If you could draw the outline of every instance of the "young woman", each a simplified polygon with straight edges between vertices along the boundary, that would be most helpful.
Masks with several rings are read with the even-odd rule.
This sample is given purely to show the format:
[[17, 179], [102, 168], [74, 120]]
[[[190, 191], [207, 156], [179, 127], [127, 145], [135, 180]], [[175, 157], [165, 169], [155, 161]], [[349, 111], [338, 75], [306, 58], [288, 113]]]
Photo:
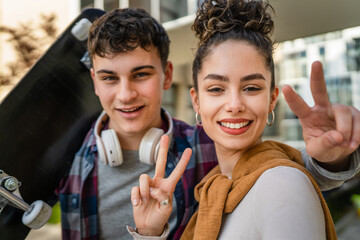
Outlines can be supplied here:
[[[198, 124], [202, 125], [209, 137], [214, 141], [219, 165], [210, 172], [195, 189], [195, 197], [199, 203], [198, 210], [190, 221], [181, 238], [183, 239], [337, 239], [330, 213], [315, 181], [302, 165], [300, 152], [286, 145], [271, 141], [262, 141], [261, 136], [266, 125], [271, 125], [274, 120], [274, 110], [279, 92], [274, 80], [273, 43], [269, 36], [273, 29], [273, 22], [270, 15], [271, 7], [267, 2], [246, 0], [205, 0], [199, 9], [193, 27], [200, 41], [193, 65], [194, 86], [191, 90], [191, 96]], [[184, 154], [183, 164], [167, 179], [157, 178], [162, 175], [166, 157], [166, 148], [168, 139], [164, 138], [162, 142], [163, 159], [159, 158], [154, 181], [147, 176], [140, 176], [140, 187], [133, 188], [132, 199], [139, 199], [143, 191], [150, 191], [151, 197], [157, 201], [142, 200], [147, 204], [134, 205], [134, 217], [138, 233], [142, 235], [166, 237], [166, 222], [171, 210], [171, 201], [173, 189], [180, 176], [189, 153]]]

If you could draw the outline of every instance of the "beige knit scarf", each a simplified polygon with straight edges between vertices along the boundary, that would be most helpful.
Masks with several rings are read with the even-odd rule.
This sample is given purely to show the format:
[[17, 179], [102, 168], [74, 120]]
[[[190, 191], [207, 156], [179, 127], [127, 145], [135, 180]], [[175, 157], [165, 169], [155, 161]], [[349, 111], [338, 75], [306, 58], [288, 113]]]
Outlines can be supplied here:
[[304, 168], [300, 152], [293, 148], [283, 144], [271, 141], [267, 141], [259, 144], [248, 150], [239, 160], [234, 167], [232, 179], [230, 179], [226, 176], [221, 174], [218, 166], [208, 173], [200, 183], [195, 187], [195, 198], [199, 203], [199, 209], [193, 216], [183, 233], [181, 239], [187, 240], [192, 239], [201, 239], [208, 240], [217, 239], [221, 225], [222, 217], [223, 213], [231, 213], [252, 187], [260, 176], [267, 170], [279, 166], [286, 166], [298, 169], [305, 173], [311, 181], [320, 198], [325, 218], [327, 240], [337, 239], [333, 221], [330, 212], [318, 186], [316, 182], [308, 171]]

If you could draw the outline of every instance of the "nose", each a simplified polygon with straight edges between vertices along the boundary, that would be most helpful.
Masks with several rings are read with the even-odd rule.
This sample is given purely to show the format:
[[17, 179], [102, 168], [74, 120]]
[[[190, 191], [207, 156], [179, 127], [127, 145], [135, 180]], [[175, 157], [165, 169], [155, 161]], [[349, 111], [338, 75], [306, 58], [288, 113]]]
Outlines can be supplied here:
[[118, 87], [117, 95], [117, 99], [124, 103], [128, 103], [134, 100], [137, 96], [137, 91], [135, 87], [132, 82], [127, 79], [122, 79]]
[[244, 102], [243, 102], [241, 93], [235, 90], [231, 91], [226, 95], [228, 95], [226, 101], [227, 101], [226, 104], [225, 110], [234, 114], [236, 114], [245, 110], [245, 107]]

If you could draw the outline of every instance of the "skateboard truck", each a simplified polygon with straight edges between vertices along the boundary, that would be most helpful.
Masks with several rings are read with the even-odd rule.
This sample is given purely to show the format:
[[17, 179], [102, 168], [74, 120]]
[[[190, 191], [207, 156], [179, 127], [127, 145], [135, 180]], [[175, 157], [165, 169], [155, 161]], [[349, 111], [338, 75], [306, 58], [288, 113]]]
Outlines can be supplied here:
[[[89, 31], [93, 23], [86, 18], [83, 18], [77, 22], [71, 30], [72, 35], [76, 37], [79, 41], [83, 41], [87, 39], [88, 37]], [[86, 68], [90, 70], [92, 68], [90, 59], [88, 51], [86, 51], [86, 52], [81, 59], [80, 62], [83, 63]]]
[[52, 210], [50, 206], [46, 203], [40, 200], [35, 201], [30, 205], [25, 202], [22, 198], [20, 194], [19, 188], [22, 184], [14, 177], [7, 175], [4, 171], [0, 170], [0, 214], [6, 205], [8, 204], [24, 211], [22, 219], [23, 224], [31, 228], [36, 229], [40, 228], [47, 223], [51, 215]]

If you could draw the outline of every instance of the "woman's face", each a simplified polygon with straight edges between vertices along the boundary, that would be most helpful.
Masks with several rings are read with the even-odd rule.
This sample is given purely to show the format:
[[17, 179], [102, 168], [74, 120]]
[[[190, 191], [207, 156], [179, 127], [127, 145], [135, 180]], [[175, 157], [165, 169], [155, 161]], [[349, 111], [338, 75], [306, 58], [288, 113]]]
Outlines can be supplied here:
[[200, 114], [202, 123], [205, 130], [208, 135], [215, 143], [217, 149], [222, 148], [227, 151], [244, 151], [255, 144], [261, 142], [261, 135], [265, 127], [268, 115], [274, 108], [278, 94], [278, 87], [270, 93], [271, 79], [271, 72], [266, 68], [264, 57], [252, 46], [242, 41], [229, 40], [213, 48], [207, 57], [203, 61], [202, 68], [198, 74], [198, 92], [191, 88], [191, 94], [194, 110]]

